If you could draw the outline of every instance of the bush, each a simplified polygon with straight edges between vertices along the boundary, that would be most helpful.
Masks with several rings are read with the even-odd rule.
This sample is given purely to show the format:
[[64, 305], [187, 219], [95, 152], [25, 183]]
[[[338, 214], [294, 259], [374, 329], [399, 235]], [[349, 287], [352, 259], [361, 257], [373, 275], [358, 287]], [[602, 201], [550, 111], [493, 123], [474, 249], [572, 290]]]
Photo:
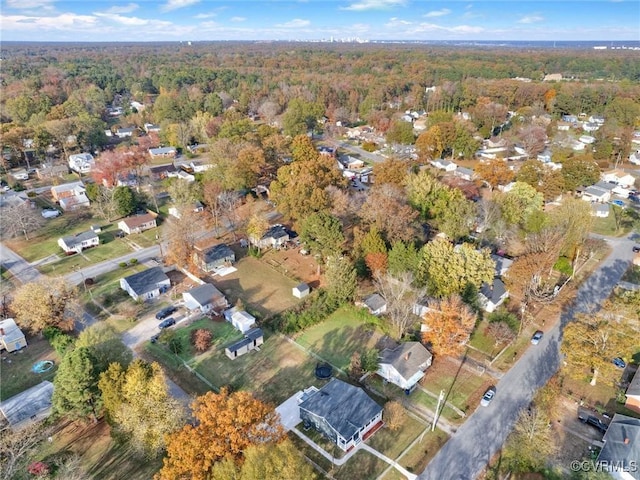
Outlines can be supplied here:
[[377, 349], [373, 348], [365, 351], [361, 356], [361, 361], [362, 369], [366, 372], [374, 372], [378, 370], [379, 362], [379, 352]]
[[128, 266], [127, 262], [121, 262], [118, 264], [120, 268], [126, 268]]
[[66, 351], [73, 347], [75, 341], [73, 337], [65, 333], [57, 327], [49, 326], [44, 329], [43, 332], [44, 337], [47, 339], [53, 349], [62, 357]]
[[27, 193], [27, 197], [30, 198], [35, 198], [37, 195], [35, 191], [30, 191]]
[[488, 315], [487, 318], [490, 323], [496, 323], [503, 322], [508, 325], [511, 330], [515, 332], [518, 332], [520, 325], [520, 321], [515, 314], [509, 312], [505, 310], [499, 310]]
[[363, 142], [361, 146], [362, 149], [368, 152], [374, 152], [377, 148], [377, 144], [373, 142]]
[[262, 253], [260, 249], [257, 247], [253, 246], [249, 246], [248, 251], [248, 255], [255, 258], [259, 258], [258, 259], [262, 257]]
[[138, 259], [134, 258], [129, 260], [129, 265], [136, 265], [138, 263]]
[[569, 258], [563, 256], [558, 259], [553, 268], [557, 271], [567, 276], [571, 276], [573, 273], [573, 268], [571, 262]]
[[289, 334], [300, 331], [308, 327], [319, 323], [325, 319], [340, 306], [328, 298], [326, 291], [322, 289], [315, 291], [315, 295], [310, 296], [294, 310], [288, 312], [283, 315], [277, 328], [284, 333]]
[[208, 350], [211, 346], [213, 336], [211, 331], [204, 329], [198, 329], [193, 331], [191, 337], [191, 341], [195, 348], [199, 352], [204, 352]]

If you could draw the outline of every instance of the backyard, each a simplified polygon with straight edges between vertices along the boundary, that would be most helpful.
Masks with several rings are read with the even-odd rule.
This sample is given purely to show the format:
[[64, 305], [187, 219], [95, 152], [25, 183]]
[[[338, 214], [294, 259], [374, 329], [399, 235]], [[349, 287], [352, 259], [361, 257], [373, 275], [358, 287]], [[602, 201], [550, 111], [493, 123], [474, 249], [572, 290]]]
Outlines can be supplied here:
[[297, 343], [313, 352], [336, 367], [344, 370], [348, 368], [352, 354], [376, 347], [378, 343], [384, 336], [379, 329], [380, 321], [377, 317], [371, 315], [364, 310], [351, 306], [345, 306], [335, 312], [322, 322], [309, 328], [294, 339]]

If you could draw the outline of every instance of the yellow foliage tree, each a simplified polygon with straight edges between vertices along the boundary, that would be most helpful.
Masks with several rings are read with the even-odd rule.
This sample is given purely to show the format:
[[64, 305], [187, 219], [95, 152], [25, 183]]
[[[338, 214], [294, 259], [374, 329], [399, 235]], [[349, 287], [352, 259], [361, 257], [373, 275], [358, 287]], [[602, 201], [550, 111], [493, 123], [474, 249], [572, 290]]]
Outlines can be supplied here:
[[467, 305], [463, 303], [460, 297], [456, 295], [429, 303], [429, 310], [425, 313], [423, 324], [425, 328], [422, 335], [423, 342], [431, 345], [432, 352], [436, 355], [458, 355], [462, 353], [475, 325], [476, 316]]

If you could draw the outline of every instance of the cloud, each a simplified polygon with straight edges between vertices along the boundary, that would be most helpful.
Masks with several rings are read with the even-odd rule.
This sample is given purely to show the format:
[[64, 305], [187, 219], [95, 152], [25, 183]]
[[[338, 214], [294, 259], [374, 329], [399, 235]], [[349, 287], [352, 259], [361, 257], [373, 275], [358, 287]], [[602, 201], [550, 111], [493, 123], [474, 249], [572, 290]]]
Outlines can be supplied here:
[[94, 12], [93, 14], [97, 17], [107, 19], [123, 25], [136, 26], [148, 25], [150, 22], [150, 20], [136, 17], [129, 17], [117, 14], [109, 13]]
[[427, 18], [438, 17], [444, 16], [450, 14], [452, 10], [445, 8], [443, 8], [443, 9], [431, 11], [424, 15], [423, 16]]
[[276, 27], [283, 28], [301, 28], [309, 26], [312, 23], [308, 20], [300, 19], [293, 19], [293, 20], [281, 24], [277, 24]]
[[6, 0], [6, 6], [9, 8], [23, 10], [51, 10], [55, 7], [53, 7], [54, 0]]
[[200, 2], [200, 0], [168, 0], [168, 2], [160, 8], [164, 12], [171, 11], [182, 8], [187, 7]]
[[95, 16], [87, 15], [79, 15], [72, 13], [64, 13], [59, 15], [47, 17], [43, 17], [22, 15], [8, 15], [0, 17], [2, 29], [6, 31], [11, 30], [23, 31], [64, 30], [72, 30], [95, 29], [98, 20]]
[[462, 25], [447, 27], [431, 23], [421, 23], [408, 33], [443, 32], [461, 34], [475, 34], [480, 33], [486, 31], [483, 27], [467, 25]]
[[195, 14], [194, 18], [199, 19], [205, 19], [212, 18], [217, 16], [217, 13], [200, 13], [196, 15]]
[[405, 26], [413, 24], [412, 23], [412, 22], [400, 19], [396, 17], [393, 17], [389, 19], [389, 21], [384, 25], [387, 27], [392, 28], [396, 28]]
[[235, 16], [229, 19], [231, 20], [229, 21], [234, 22], [243, 22], [247, 20], [247, 18], [245, 17]]
[[117, 14], [130, 13], [138, 9], [139, 5], [135, 3], [129, 3], [128, 5], [116, 6], [110, 7], [109, 9], [105, 10], [105, 13], [113, 14]]
[[541, 16], [536, 14], [531, 14], [533, 15], [527, 15], [522, 17], [517, 23], [524, 24], [530, 24], [540, 22], [544, 20], [544, 17]]
[[358, 2], [353, 3], [346, 7], [342, 7], [343, 10], [357, 11], [376, 10], [381, 10], [404, 6], [406, 2], [405, 0], [362, 0]]

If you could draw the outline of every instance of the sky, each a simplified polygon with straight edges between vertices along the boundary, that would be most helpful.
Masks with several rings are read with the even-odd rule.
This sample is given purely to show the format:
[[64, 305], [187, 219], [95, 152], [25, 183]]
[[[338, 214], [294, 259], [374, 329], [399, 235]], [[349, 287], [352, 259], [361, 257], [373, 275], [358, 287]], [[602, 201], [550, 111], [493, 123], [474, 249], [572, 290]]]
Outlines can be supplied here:
[[60, 1], [54, 0], [0, 0], [0, 40], [5, 41], [201, 41], [226, 40], [327, 40], [331, 39], [394, 40], [457, 40], [461, 41], [528, 40], [640, 40], [640, 1], [636, 0], [464, 1], [396, 0], [289, 0], [250, 1], [240, 0], [138, 0], [133, 1], [93, 0]]

